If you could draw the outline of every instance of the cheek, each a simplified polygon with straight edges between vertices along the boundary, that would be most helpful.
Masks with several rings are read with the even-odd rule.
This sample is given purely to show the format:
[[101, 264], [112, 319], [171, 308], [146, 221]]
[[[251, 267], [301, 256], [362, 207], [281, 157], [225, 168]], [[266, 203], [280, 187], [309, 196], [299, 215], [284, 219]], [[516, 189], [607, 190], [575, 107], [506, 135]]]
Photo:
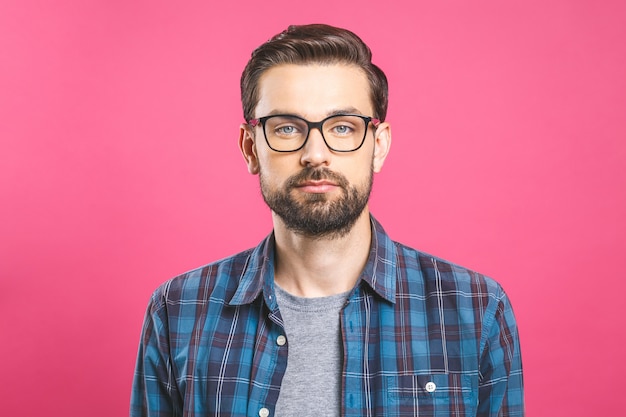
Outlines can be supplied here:
[[290, 176], [298, 172], [301, 168], [297, 162], [292, 161], [291, 155], [259, 155], [259, 170], [264, 179], [265, 183], [279, 184], [285, 181]]
[[339, 170], [351, 183], [356, 184], [360, 184], [364, 183], [368, 181], [374, 167], [374, 160], [373, 155], [368, 155], [363, 158], [361, 158], [353, 164], [346, 166], [344, 170]]

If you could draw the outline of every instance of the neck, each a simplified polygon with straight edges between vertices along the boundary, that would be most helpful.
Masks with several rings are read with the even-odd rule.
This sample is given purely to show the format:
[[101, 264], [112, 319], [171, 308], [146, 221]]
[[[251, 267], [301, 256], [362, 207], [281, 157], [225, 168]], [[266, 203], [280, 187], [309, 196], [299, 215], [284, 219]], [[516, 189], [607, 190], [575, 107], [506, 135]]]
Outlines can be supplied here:
[[352, 228], [345, 234], [325, 238], [309, 237], [294, 232], [286, 228], [284, 224], [277, 215], [273, 213], [274, 229], [276, 244], [275, 281], [279, 286], [291, 294], [303, 297], [318, 297], [331, 295], [349, 291], [354, 287], [368, 259], [371, 242], [371, 227], [369, 213], [366, 207]]

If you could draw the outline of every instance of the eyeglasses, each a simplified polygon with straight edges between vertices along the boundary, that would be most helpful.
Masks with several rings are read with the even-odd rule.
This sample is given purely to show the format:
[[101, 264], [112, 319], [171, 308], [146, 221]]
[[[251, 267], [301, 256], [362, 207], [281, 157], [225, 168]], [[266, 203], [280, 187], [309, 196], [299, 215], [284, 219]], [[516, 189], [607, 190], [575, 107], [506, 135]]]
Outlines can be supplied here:
[[367, 116], [351, 114], [339, 114], [330, 116], [318, 122], [311, 122], [298, 116], [281, 114], [268, 116], [247, 121], [253, 128], [261, 124], [267, 144], [273, 150], [277, 152], [294, 152], [303, 148], [309, 136], [311, 129], [318, 129], [326, 145], [330, 150], [338, 152], [350, 152], [358, 150], [364, 143], [370, 121], [376, 127], [380, 124], [380, 120]]

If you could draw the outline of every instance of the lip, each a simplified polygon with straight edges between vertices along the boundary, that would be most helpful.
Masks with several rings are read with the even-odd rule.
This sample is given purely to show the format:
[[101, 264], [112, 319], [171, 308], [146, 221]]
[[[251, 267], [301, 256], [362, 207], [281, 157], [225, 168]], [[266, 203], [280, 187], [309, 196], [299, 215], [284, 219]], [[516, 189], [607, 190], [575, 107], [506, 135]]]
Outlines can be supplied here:
[[333, 191], [337, 188], [337, 184], [331, 181], [325, 180], [307, 180], [296, 187], [303, 192], [316, 193], [325, 193]]

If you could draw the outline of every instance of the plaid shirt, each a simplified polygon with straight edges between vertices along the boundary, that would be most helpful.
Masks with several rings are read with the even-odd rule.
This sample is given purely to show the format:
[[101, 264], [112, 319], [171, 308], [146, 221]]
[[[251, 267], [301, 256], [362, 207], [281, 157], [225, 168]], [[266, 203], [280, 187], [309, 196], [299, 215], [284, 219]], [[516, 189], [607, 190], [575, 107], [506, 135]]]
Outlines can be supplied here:
[[[345, 416], [524, 416], [522, 369], [518, 332], [509, 300], [499, 285], [489, 278], [391, 241], [376, 220], [372, 219], [373, 233], [369, 259], [340, 316], [343, 345], [342, 394], [341, 412]], [[271, 234], [258, 247], [184, 274], [165, 283], [153, 293], [145, 318], [134, 379], [130, 415], [155, 417], [176, 416], [273, 416], [288, 358], [288, 346], [274, 291], [274, 240]]]

